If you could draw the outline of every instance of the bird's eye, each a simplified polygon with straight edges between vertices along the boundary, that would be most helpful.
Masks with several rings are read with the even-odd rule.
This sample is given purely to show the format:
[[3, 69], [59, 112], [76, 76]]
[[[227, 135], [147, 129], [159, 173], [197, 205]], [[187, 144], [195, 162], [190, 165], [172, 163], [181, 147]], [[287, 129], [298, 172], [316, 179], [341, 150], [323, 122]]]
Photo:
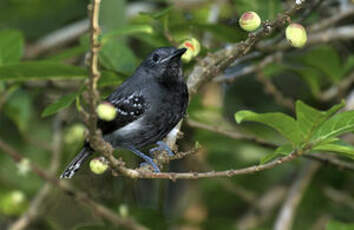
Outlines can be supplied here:
[[154, 54], [152, 58], [154, 62], [158, 62], [160, 57], [158, 56], [160, 55]]

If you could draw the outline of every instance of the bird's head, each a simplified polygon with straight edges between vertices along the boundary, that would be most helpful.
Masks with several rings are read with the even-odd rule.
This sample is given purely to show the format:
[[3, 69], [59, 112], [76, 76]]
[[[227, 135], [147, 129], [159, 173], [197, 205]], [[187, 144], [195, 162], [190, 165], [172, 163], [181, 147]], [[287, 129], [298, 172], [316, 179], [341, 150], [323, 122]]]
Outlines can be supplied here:
[[145, 71], [152, 72], [154, 76], [163, 80], [168, 80], [164, 78], [182, 77], [181, 56], [186, 52], [186, 48], [177, 49], [174, 47], [162, 47], [157, 49], [156, 49], [151, 53], [148, 56], [141, 65], [141, 66]]

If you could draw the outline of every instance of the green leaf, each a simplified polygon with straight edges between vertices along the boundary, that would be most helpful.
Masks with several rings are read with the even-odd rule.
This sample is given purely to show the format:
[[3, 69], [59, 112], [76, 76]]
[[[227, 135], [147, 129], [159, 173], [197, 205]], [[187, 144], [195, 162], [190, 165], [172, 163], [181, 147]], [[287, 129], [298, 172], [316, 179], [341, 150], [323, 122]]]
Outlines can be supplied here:
[[124, 25], [127, 23], [126, 10], [126, 1], [124, 0], [103, 0], [105, 1], [101, 1], [99, 19], [100, 25], [103, 33], [105, 33], [111, 31]]
[[134, 72], [137, 66], [137, 59], [136, 57], [129, 47], [126, 46], [123, 41], [108, 40], [104, 45], [101, 50], [99, 54], [99, 58], [102, 65], [106, 68], [113, 71], [126, 74], [129, 75]]
[[186, 24], [179, 24], [173, 25], [169, 28], [175, 35], [176, 33], [177, 40], [188, 38], [190, 35], [190, 31], [193, 31], [193, 33], [199, 32], [201, 33], [205, 32], [209, 32], [213, 34], [214, 38], [220, 41], [225, 42], [238, 42], [247, 37], [247, 33], [246, 33], [239, 28], [235, 28], [221, 24], [196, 23], [190, 22], [186, 28]]
[[273, 19], [275, 18], [277, 14], [281, 12], [282, 7], [281, 6], [281, 1], [277, 0], [267, 1], [260, 1], [240, 0], [234, 0], [234, 1], [237, 6], [237, 10], [240, 15], [245, 12], [250, 10], [256, 12], [261, 16], [262, 20], [269, 19], [267, 20]]
[[295, 150], [294, 149], [291, 144], [287, 144], [285, 145], [279, 146], [275, 151], [261, 158], [260, 164], [264, 164], [272, 160], [281, 155], [288, 155]]
[[301, 132], [296, 121], [291, 117], [285, 114], [281, 113], [268, 113], [258, 114], [251, 111], [240, 111], [235, 114], [235, 119], [237, 123], [241, 123], [243, 121], [252, 121], [261, 123], [271, 127], [278, 131], [282, 135], [285, 137], [295, 146], [301, 143], [302, 139]]
[[342, 154], [353, 159], [354, 159], [354, 147], [342, 141], [337, 141], [333, 143], [331, 143], [321, 144], [314, 147], [313, 150], [321, 151], [334, 152]]
[[333, 221], [333, 220], [329, 222], [326, 228], [326, 230], [354, 230], [354, 223], [344, 223], [336, 221]]
[[346, 77], [345, 75], [349, 73], [354, 67], [354, 55], [350, 55], [347, 59], [346, 62], [343, 67], [342, 72], [342, 77]]
[[47, 60], [52, 61], [61, 61], [78, 56], [84, 54], [88, 49], [88, 44], [86, 45], [82, 45], [81, 43], [81, 45], [66, 49], [63, 51], [47, 58]]
[[297, 101], [296, 104], [296, 115], [299, 127], [303, 134], [306, 140], [309, 137], [317, 126], [320, 125], [321, 120], [323, 120], [325, 113], [311, 107], [307, 105], [301, 101]]
[[98, 82], [98, 87], [115, 86], [116, 86], [120, 85], [125, 77], [121, 75], [119, 76], [112, 72], [108, 71], [103, 71], [101, 76]]
[[142, 15], [150, 17], [154, 19], [158, 19], [167, 15], [168, 15], [173, 8], [173, 6], [169, 6], [171, 7], [168, 7], [158, 12], [151, 13], [145, 12], [140, 12], [140, 15]]
[[0, 80], [11, 80], [18, 81], [37, 80], [60, 79], [82, 78], [86, 78], [88, 75], [86, 70], [82, 68], [70, 65], [63, 64], [55, 62], [37, 61], [33, 61], [31, 62], [24, 62], [16, 64], [11, 64], [0, 66]]
[[312, 141], [319, 142], [325, 141], [327, 139], [331, 137], [335, 137], [342, 134], [354, 131], [354, 111], [347, 111], [342, 113], [337, 114], [326, 121], [316, 130], [312, 138], [311, 137]]
[[70, 106], [80, 94], [80, 90], [79, 92], [71, 93], [62, 97], [58, 100], [45, 108], [41, 115], [42, 117], [46, 117], [56, 113], [61, 110]]
[[24, 40], [22, 33], [18, 31], [14, 30], [3, 30], [1, 31], [0, 32], [0, 66], [4, 64], [13, 63], [14, 63], [18, 62], [21, 58], [23, 54]]
[[344, 101], [340, 104], [333, 106], [332, 108], [325, 112], [324, 111], [320, 111], [307, 105], [301, 101], [297, 101], [296, 104], [296, 114], [297, 120], [299, 127], [303, 134], [305, 138], [305, 140], [310, 139], [312, 135], [317, 128], [323, 124], [323, 122], [332, 116], [340, 109], [344, 107]]
[[114, 227], [113, 227], [101, 224], [90, 224], [86, 225], [81, 225], [77, 227], [73, 228], [76, 230], [115, 230], [118, 228]]
[[269, 78], [273, 76], [274, 75], [280, 74], [280, 73], [285, 71], [289, 69], [288, 68], [286, 65], [279, 63], [270, 63], [263, 68], [263, 72], [265, 76]]
[[[80, 95], [86, 88], [87, 87], [83, 87], [77, 92], [71, 93], [62, 97], [52, 104], [46, 107], [42, 113], [41, 115], [42, 117], [46, 117], [54, 114], [61, 110], [70, 106]], [[105, 71], [103, 71], [101, 77], [98, 82], [98, 87], [113, 86], [118, 86], [122, 81], [122, 77], [119, 77], [115, 74], [111, 72]]]
[[26, 132], [28, 128], [30, 122], [32, 111], [32, 101], [30, 96], [26, 92], [22, 90], [18, 90], [11, 95], [4, 106], [4, 112], [9, 119], [11, 119], [17, 127], [21, 132]]
[[303, 68], [292, 68], [293, 71], [299, 74], [301, 78], [305, 81], [310, 88], [313, 95], [315, 96], [319, 94], [320, 92], [321, 87], [323, 83], [322, 72], [315, 68], [311, 67], [307, 67]]
[[340, 59], [338, 53], [335, 49], [330, 46], [326, 45], [324, 45], [316, 48], [308, 52], [303, 59], [305, 63], [318, 69], [327, 75], [331, 80], [335, 82], [339, 80], [340, 80], [341, 76], [342, 68], [340, 63]]
[[152, 34], [154, 31], [152, 27], [153, 26], [147, 25], [125, 25], [127, 26], [123, 26], [111, 31], [104, 34], [101, 38], [101, 43], [104, 44], [109, 40], [118, 36], [124, 35], [141, 34], [141, 33], [148, 34]]

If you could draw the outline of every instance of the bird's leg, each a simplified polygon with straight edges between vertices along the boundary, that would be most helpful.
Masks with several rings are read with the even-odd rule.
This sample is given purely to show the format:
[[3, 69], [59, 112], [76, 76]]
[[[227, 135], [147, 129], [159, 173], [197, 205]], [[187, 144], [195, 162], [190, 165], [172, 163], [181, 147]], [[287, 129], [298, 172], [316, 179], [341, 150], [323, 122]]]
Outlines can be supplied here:
[[132, 152], [138, 156], [142, 158], [149, 164], [154, 168], [154, 172], [160, 172], [160, 171], [158, 167], [153, 160], [153, 159], [141, 152], [137, 149], [134, 147], [130, 145], [126, 147]]
[[165, 150], [168, 154], [170, 156], [174, 156], [175, 154], [173, 152], [165, 142], [161, 141], [158, 141], [155, 143], [159, 146], [150, 149], [149, 152], [151, 154], [155, 152], [156, 151], [161, 151]]

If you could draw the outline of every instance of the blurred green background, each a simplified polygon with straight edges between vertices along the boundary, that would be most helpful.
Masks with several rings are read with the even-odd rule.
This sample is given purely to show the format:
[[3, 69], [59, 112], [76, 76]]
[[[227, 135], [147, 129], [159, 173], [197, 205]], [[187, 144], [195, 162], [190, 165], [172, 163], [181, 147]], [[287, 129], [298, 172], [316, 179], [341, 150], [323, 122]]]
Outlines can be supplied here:
[[[54, 174], [58, 175], [77, 152], [82, 144], [85, 130], [75, 104], [83, 101], [85, 94], [82, 89], [87, 73], [85, 69], [85, 55], [88, 49], [88, 30], [87, 7], [89, 0], [0, 0], [0, 138], [13, 147], [31, 161], [46, 169], [54, 167], [52, 163], [53, 148], [59, 151], [60, 164]], [[86, 164], [70, 182], [77, 187], [121, 216], [131, 216], [143, 225], [151, 229], [211, 230], [242, 229], [264, 230], [273, 229], [289, 189], [301, 173], [307, 170], [311, 163], [303, 157], [293, 162], [257, 174], [236, 176], [232, 178], [170, 181], [158, 180], [134, 180], [123, 177], [113, 177], [109, 170], [103, 175], [94, 175]], [[198, 39], [202, 45], [201, 58], [207, 54], [247, 38], [247, 33], [240, 29], [237, 22], [240, 15], [247, 10], [256, 11], [264, 21], [275, 19], [278, 13], [286, 11], [294, 1], [270, 0], [231, 0], [209, 1], [203, 0], [145, 1], [102, 0], [100, 20], [102, 49], [99, 56], [103, 76], [99, 83], [101, 97], [107, 96], [119, 83], [132, 74], [142, 59], [155, 48], [172, 45], [169, 35], [177, 45], [192, 37]], [[323, 92], [338, 85], [350, 75], [354, 66], [354, 44], [352, 38], [334, 40], [312, 44], [300, 50], [285, 49], [281, 60], [270, 63], [264, 69], [264, 75], [286, 96], [293, 100], [300, 99], [319, 109], [327, 109], [349, 95], [352, 85], [329, 99], [322, 100]], [[248, 109], [258, 112], [278, 111], [293, 115], [293, 111], [277, 102], [272, 95], [267, 93], [254, 72], [230, 82], [219, 82], [211, 81], [204, 85], [192, 99], [188, 112], [188, 118], [227, 129], [254, 135], [273, 143], [284, 143], [283, 139], [270, 129], [257, 124], [248, 124], [237, 126], [233, 118], [234, 113], [242, 109]], [[354, 229], [354, 190], [354, 172], [342, 170], [323, 164], [315, 172], [304, 192], [296, 212], [292, 229]], [[197, 154], [173, 162], [165, 169], [170, 172], [220, 170], [245, 167], [256, 164], [273, 149], [248, 141], [237, 140], [212, 132], [192, 127], [185, 123], [183, 127], [184, 137], [178, 141], [179, 150], [186, 151], [194, 147], [197, 141], [203, 147]], [[25, 162], [16, 165], [6, 154], [0, 154], [0, 229], [6, 229], [24, 213], [46, 182], [28, 170]], [[45, 196], [34, 219], [25, 229], [69, 229], [82, 230], [117, 229], [53, 186]], [[340, 12], [341, 7], [354, 7], [350, 1], [309, 1], [304, 10], [291, 19], [309, 27]], [[254, 65], [276, 51], [261, 49], [254, 52], [256, 56], [228, 69], [225, 76], [231, 76], [246, 67]], [[132, 168], [138, 165], [137, 158], [129, 152], [118, 152]], [[350, 25], [354, 23], [353, 14], [330, 27]], [[196, 59], [184, 64], [185, 76], [189, 73], [197, 63]], [[277, 31], [269, 39], [282, 39], [282, 31]], [[353, 136], [347, 136], [348, 142], [353, 143]]]

